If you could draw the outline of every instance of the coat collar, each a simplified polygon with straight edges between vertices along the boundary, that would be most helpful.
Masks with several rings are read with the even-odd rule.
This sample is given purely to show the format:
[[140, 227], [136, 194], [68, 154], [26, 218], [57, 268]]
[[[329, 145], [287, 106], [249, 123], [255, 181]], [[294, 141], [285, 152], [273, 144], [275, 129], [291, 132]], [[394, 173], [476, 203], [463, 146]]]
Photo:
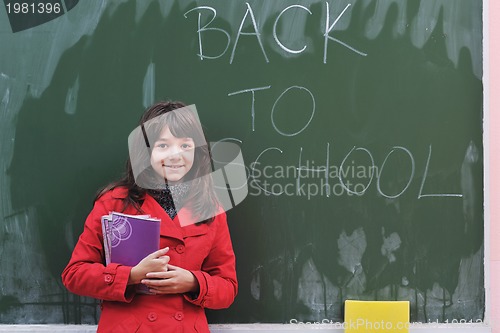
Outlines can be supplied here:
[[208, 230], [208, 225], [205, 223], [196, 226], [195, 222], [197, 222], [189, 209], [184, 207], [180, 209], [176, 217], [172, 220], [170, 217], [154, 198], [148, 194], [146, 194], [143, 203], [141, 207], [144, 212], [148, 213], [152, 213], [157, 216], [151, 216], [153, 217], [161, 219], [160, 232], [160, 236], [175, 238], [183, 242], [185, 237], [206, 234]]

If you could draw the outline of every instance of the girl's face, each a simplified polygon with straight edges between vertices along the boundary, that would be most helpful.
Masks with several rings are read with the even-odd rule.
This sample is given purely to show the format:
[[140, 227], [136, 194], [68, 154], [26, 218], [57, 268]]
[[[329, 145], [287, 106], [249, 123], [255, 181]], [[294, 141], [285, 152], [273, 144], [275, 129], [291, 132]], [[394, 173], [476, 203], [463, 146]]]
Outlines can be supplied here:
[[179, 181], [189, 172], [193, 165], [195, 149], [194, 141], [190, 138], [178, 138], [172, 135], [168, 127], [164, 127], [157, 140], [154, 144], [151, 156], [151, 164], [156, 173], [166, 180], [171, 184], [173, 184]]

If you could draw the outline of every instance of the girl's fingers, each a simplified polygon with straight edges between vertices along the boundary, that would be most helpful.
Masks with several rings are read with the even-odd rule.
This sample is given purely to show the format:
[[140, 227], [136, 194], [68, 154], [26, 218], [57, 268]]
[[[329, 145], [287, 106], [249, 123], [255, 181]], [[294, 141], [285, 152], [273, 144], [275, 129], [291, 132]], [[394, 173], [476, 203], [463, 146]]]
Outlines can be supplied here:
[[150, 254], [146, 257], [145, 258], [151, 259], [155, 259], [167, 255], [165, 254], [169, 251], [169, 247], [164, 247], [166, 248], [160, 249]]
[[171, 278], [175, 276], [175, 273], [171, 271], [168, 271], [164, 272], [150, 272], [146, 274], [146, 277], [152, 279], [167, 279]]
[[160, 249], [154, 252], [149, 255], [150, 256], [154, 258], [162, 257], [163, 256], [169, 251], [169, 247], [164, 247], [166, 248]]
[[157, 258], [153, 258], [156, 259], [165, 259], [167, 262], [167, 264], [170, 259], [170, 257], [165, 255], [166, 256], [161, 256]]
[[141, 283], [149, 287], [155, 288], [153, 287], [159, 288], [172, 287], [172, 286], [174, 283], [167, 279], [145, 279], [141, 280]]

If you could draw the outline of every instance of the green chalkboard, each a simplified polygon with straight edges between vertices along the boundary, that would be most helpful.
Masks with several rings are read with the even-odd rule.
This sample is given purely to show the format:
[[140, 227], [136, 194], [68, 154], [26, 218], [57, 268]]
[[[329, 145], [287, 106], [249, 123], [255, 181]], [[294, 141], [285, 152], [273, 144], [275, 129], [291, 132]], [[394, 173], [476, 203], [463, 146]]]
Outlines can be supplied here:
[[8, 0], [0, 9], [0, 124], [1, 202], [0, 323], [96, 323], [99, 302], [67, 293], [59, 278], [80, 232], [97, 190], [121, 175], [127, 155], [127, 138], [145, 107], [158, 100], [173, 99], [195, 104], [209, 141], [230, 141], [240, 145], [247, 170], [249, 195], [227, 214], [235, 250], [240, 288], [235, 304], [227, 310], [208, 313], [211, 322], [228, 323], [342, 321], [344, 299], [389, 300], [411, 300], [411, 321], [482, 321], [484, 314], [483, 156], [482, 1], [461, 0], [320, 0], [114, 1], [65, 1], [62, 15], [15, 28], [8, 19]]

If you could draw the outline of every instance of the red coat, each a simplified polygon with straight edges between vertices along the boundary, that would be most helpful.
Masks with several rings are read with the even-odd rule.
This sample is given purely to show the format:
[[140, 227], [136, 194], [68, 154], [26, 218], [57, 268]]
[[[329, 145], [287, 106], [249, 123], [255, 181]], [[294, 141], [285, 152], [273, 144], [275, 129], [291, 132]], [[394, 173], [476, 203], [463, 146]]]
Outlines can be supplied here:
[[[192, 224], [181, 228], [177, 219], [172, 220], [155, 199], [146, 194], [142, 208], [144, 213], [161, 219], [161, 231], [160, 248], [169, 247], [170, 264], [184, 268], [192, 272], [198, 281], [200, 288], [198, 297], [193, 299], [183, 294], [161, 295], [151, 295], [135, 294], [133, 286], [127, 286], [131, 267], [115, 264], [103, 265], [104, 254], [102, 237], [101, 216], [113, 211], [122, 211], [123, 201], [128, 191], [120, 187], [104, 194], [95, 204], [85, 223], [84, 230], [76, 245], [69, 263], [62, 273], [62, 280], [67, 289], [78, 295], [88, 296], [103, 300], [98, 332], [209, 332], [204, 308], [217, 309], [229, 307], [237, 294], [237, 282], [235, 268], [235, 260], [225, 214], [218, 215], [213, 222], [198, 225]], [[124, 212], [128, 214], [140, 214], [137, 210], [130, 206]]]

